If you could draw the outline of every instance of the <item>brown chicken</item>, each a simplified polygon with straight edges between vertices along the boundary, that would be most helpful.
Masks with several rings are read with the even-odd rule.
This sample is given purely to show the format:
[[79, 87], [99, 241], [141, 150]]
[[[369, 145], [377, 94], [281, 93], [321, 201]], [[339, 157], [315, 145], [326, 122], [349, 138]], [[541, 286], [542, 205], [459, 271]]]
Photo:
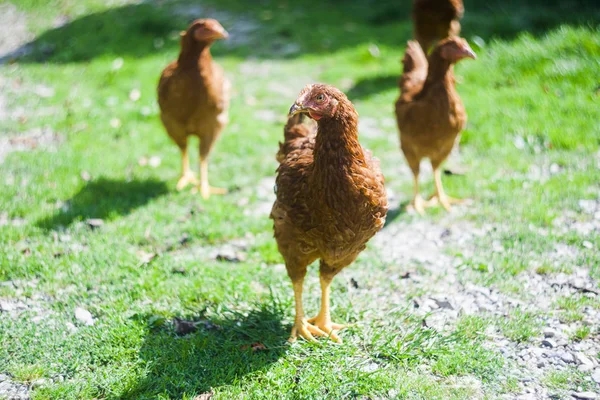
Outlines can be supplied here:
[[[274, 231], [279, 250], [284, 258], [288, 274], [293, 283], [296, 317], [290, 340], [300, 336], [311, 341], [315, 340], [313, 335], [326, 336], [337, 342], [341, 341], [336, 331], [345, 327], [331, 322], [329, 303], [330, 285], [335, 275], [354, 261], [371, 237], [383, 227], [387, 210], [387, 202], [383, 176], [377, 159], [373, 158], [370, 152], [362, 148], [358, 140], [358, 115], [352, 104], [342, 92], [330, 85], [314, 84], [304, 88], [290, 110], [290, 117], [284, 130], [285, 142], [281, 144], [277, 158], [280, 164], [276, 181], [276, 199], [270, 216], [274, 221]], [[304, 314], [302, 300], [303, 281], [309, 264], [320, 258], [321, 307], [317, 317], [307, 320]], [[317, 123], [316, 129], [303, 122], [306, 114]]]
[[228, 121], [229, 84], [220, 66], [213, 61], [209, 48], [215, 40], [228, 38], [228, 34], [218, 21], [211, 19], [200, 19], [193, 22], [187, 30], [181, 33], [181, 49], [178, 60], [171, 63], [163, 70], [158, 86], [158, 100], [161, 112], [161, 119], [168, 134], [180, 148], [182, 156], [182, 174], [176, 186], [179, 191], [189, 184], [197, 185], [197, 181], [190, 168], [187, 148], [189, 135], [198, 136], [200, 143], [200, 191], [203, 198], [207, 198], [212, 194], [225, 194], [226, 190], [209, 186], [207, 158], [213, 145]]
[[[454, 37], [440, 41], [429, 56], [429, 63], [419, 44], [410, 40], [403, 60], [404, 72], [399, 82], [401, 93], [395, 105], [397, 122], [400, 133], [401, 148], [414, 175], [414, 196], [412, 204], [418, 213], [424, 214], [424, 208], [439, 202], [446, 210], [450, 210], [450, 205], [461, 201], [447, 196], [442, 186], [440, 165], [448, 156], [459, 134], [466, 124], [467, 116], [462, 102], [455, 88], [453, 65], [460, 60], [466, 58], [477, 58], [465, 39]], [[420, 163], [423, 158], [429, 158], [433, 168], [435, 184], [435, 193], [428, 203], [424, 201], [419, 192], [419, 177]]]
[[431, 46], [440, 40], [450, 36], [459, 36], [461, 28], [460, 21], [464, 13], [463, 0], [413, 0], [413, 14], [414, 36], [421, 46], [425, 53], [429, 52]]

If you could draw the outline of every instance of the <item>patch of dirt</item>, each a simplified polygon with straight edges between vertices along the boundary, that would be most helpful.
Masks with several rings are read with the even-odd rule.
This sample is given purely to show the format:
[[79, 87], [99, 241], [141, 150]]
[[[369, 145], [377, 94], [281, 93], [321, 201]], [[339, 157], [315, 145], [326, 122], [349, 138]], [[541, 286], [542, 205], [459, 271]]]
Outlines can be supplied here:
[[[575, 264], [579, 253], [578, 247], [557, 243], [553, 251], [547, 254], [528, 254], [533, 266], [549, 262], [573, 272], [535, 274], [534, 267], [516, 277], [523, 290], [513, 296], [493, 287], [484, 287], [469, 281], [469, 272], [462, 273], [464, 261], [478, 254], [474, 242], [478, 238], [503, 232], [506, 228], [498, 226], [477, 227], [462, 220], [461, 215], [465, 210], [458, 206], [437, 224], [426, 218], [417, 218], [392, 223], [377, 234], [372, 243], [384, 262], [405, 269], [396, 276], [388, 274], [384, 279], [394, 284], [396, 291], [380, 293], [392, 304], [412, 304], [411, 313], [422, 318], [424, 325], [441, 332], [452, 332], [458, 318], [463, 315], [477, 315], [498, 321], [485, 331], [488, 346], [503, 354], [513, 368], [506, 371], [505, 376], [518, 379], [520, 395], [516, 398], [541, 399], [557, 393], [546, 388], [543, 382], [545, 375], [551, 371], [576, 368], [585, 374], [585, 380], [592, 382], [594, 376], [600, 376], [600, 365], [596, 356], [600, 351], [600, 345], [593, 327], [600, 326], [600, 312], [591, 306], [584, 308], [582, 321], [563, 322], [557, 304], [558, 299], [579, 296], [594, 298], [599, 295], [598, 284], [590, 276], [588, 268]], [[499, 326], [517, 310], [534, 314], [543, 334], [521, 343], [506, 339]], [[580, 206], [582, 212], [593, 218], [599, 209], [595, 201], [584, 201]], [[574, 332], [583, 326], [591, 327], [592, 332], [588, 338], [578, 341], [574, 339]], [[358, 282], [373, 280], [359, 275], [364, 272], [350, 270]], [[503, 251], [501, 244], [497, 242], [490, 251]], [[377, 291], [381, 288], [361, 288], [357, 290]]]
[[[9, 60], [19, 55], [25, 54], [28, 50], [22, 45], [33, 39], [33, 35], [28, 31], [27, 24], [26, 15], [18, 10], [16, 6], [8, 2], [0, 4], [0, 64]], [[18, 54], [14, 52], [18, 50]]]
[[43, 148], [48, 151], [56, 151], [58, 145], [62, 140], [61, 136], [57, 134], [49, 127], [44, 127], [42, 128], [36, 128], [22, 134], [18, 135], [0, 136], [0, 165], [3, 161], [7, 154], [17, 151], [29, 151], [41, 148]]
[[29, 392], [29, 388], [27, 385], [13, 381], [10, 375], [4, 373], [0, 373], [0, 399], [21, 400], [30, 400]]

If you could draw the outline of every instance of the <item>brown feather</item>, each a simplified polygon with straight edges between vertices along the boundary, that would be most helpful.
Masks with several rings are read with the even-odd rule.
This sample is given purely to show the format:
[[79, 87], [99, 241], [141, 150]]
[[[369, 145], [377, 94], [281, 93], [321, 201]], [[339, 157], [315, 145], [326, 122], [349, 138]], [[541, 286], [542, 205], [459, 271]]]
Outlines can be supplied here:
[[[429, 58], [429, 65], [426, 79], [421, 84], [421, 90], [417, 92], [406, 93], [402, 92], [396, 104], [396, 116], [400, 135], [401, 147], [411, 168], [418, 170], [418, 164], [422, 158], [430, 158], [433, 165], [438, 165], [446, 159], [450, 152], [457, 136], [466, 124], [467, 118], [464, 106], [455, 88], [455, 81], [453, 71], [453, 64], [458, 60], [451, 60], [444, 58], [444, 49], [463, 48], [471, 49], [463, 38], [451, 38], [440, 42], [432, 52]], [[406, 52], [411, 51], [410, 45]]]
[[352, 262], [363, 249], [370, 238], [383, 227], [387, 210], [387, 202], [383, 176], [377, 160], [372, 157], [371, 153], [363, 149], [358, 140], [358, 116], [352, 104], [343, 93], [330, 85], [311, 85], [301, 93], [301, 97], [317, 93], [325, 93], [336, 102], [335, 113], [318, 119], [316, 135], [303, 127], [301, 131], [292, 116], [285, 128], [285, 142], [281, 145], [279, 155], [280, 165], [277, 171], [276, 188], [277, 198], [271, 211], [278, 248], [286, 261], [288, 272], [292, 280], [305, 273], [307, 265], [320, 258], [330, 275], [334, 275]]
[[413, 0], [413, 13], [414, 35], [415, 39], [419, 42], [424, 52], [428, 53], [432, 45], [437, 41], [450, 36], [458, 36], [460, 33], [460, 20], [464, 14], [464, 6], [462, 0]]
[[181, 41], [181, 50], [177, 61], [170, 63], [161, 74], [158, 86], [158, 101], [161, 112], [161, 119], [170, 137], [181, 147], [186, 145], [188, 136], [192, 135], [199, 136], [201, 143], [201, 155], [206, 156], [222, 130], [228, 121], [229, 89], [230, 85], [224, 75], [222, 68], [213, 61], [210, 51], [212, 40], [198, 41], [194, 34], [194, 30], [199, 21], [206, 21], [220, 25], [215, 20], [199, 20], [194, 22], [182, 36]]

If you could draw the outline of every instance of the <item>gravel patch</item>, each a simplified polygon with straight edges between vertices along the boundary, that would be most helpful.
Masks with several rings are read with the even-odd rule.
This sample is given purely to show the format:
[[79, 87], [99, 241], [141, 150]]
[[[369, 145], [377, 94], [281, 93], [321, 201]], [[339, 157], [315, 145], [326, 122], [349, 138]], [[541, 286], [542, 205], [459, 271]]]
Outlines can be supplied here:
[[9, 2], [0, 4], [0, 64], [1, 64], [11, 59], [24, 54], [28, 51], [26, 47], [22, 47], [22, 45], [33, 39], [33, 35], [28, 31], [27, 26], [26, 15], [18, 11], [17, 7]]
[[0, 399], [13, 400], [30, 400], [29, 392], [29, 388], [27, 385], [13, 381], [11, 376], [4, 373], [0, 373]]
[[[508, 360], [506, 378], [515, 378], [519, 383], [519, 393], [508, 395], [505, 399], [540, 399], [584, 396], [586, 391], [568, 392], [548, 389], [544, 382], [549, 372], [576, 370], [583, 373], [588, 383], [597, 385], [600, 380], [600, 367], [598, 359], [600, 352], [600, 342], [596, 336], [595, 327], [600, 326], [600, 313], [592, 307], [585, 307], [583, 321], [569, 322], [561, 321], [561, 312], [556, 303], [561, 298], [584, 295], [590, 297], [599, 296], [598, 285], [590, 276], [589, 269], [575, 264], [580, 248], [558, 243], [550, 254], [531, 254], [531, 260], [550, 260], [555, 264], [568, 266], [571, 273], [537, 274], [532, 267], [516, 277], [523, 288], [520, 294], [509, 295], [493, 287], [484, 287], [468, 281], [468, 274], [461, 273], [463, 261], [477, 254], [474, 243], [479, 237], [501, 233], [507, 228], [498, 226], [477, 227], [460, 219], [463, 209], [458, 207], [438, 223], [422, 218], [391, 223], [374, 238], [372, 244], [385, 263], [405, 267], [402, 276], [389, 278], [399, 285], [399, 293], [393, 294], [394, 302], [412, 302], [412, 313], [423, 318], [424, 325], [442, 332], [452, 332], [458, 318], [464, 315], [477, 315], [495, 321], [485, 332], [487, 346], [500, 352]], [[519, 342], [507, 339], [499, 325], [517, 311], [533, 314], [535, 323], [539, 324], [540, 333], [527, 341]], [[580, 326], [589, 326], [593, 333], [584, 340], [575, 340], [574, 333]], [[597, 204], [583, 203], [582, 209], [589, 215], [596, 215]], [[492, 251], [503, 251], [499, 242], [494, 244]], [[409, 299], [410, 293], [418, 295]]]
[[49, 127], [44, 127], [40, 128], [36, 128], [23, 133], [4, 136], [0, 136], [0, 165], [9, 153], [19, 151], [29, 151], [41, 148], [47, 151], [56, 151], [58, 145], [61, 141], [62, 137], [56, 133]]

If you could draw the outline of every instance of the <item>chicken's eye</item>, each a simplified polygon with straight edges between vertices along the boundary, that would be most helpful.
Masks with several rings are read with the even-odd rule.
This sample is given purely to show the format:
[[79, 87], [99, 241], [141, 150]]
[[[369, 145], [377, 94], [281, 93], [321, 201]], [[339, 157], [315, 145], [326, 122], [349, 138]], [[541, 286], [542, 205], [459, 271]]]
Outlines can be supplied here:
[[316, 98], [316, 101], [320, 102], [324, 101], [325, 97], [323, 94], [319, 94]]

